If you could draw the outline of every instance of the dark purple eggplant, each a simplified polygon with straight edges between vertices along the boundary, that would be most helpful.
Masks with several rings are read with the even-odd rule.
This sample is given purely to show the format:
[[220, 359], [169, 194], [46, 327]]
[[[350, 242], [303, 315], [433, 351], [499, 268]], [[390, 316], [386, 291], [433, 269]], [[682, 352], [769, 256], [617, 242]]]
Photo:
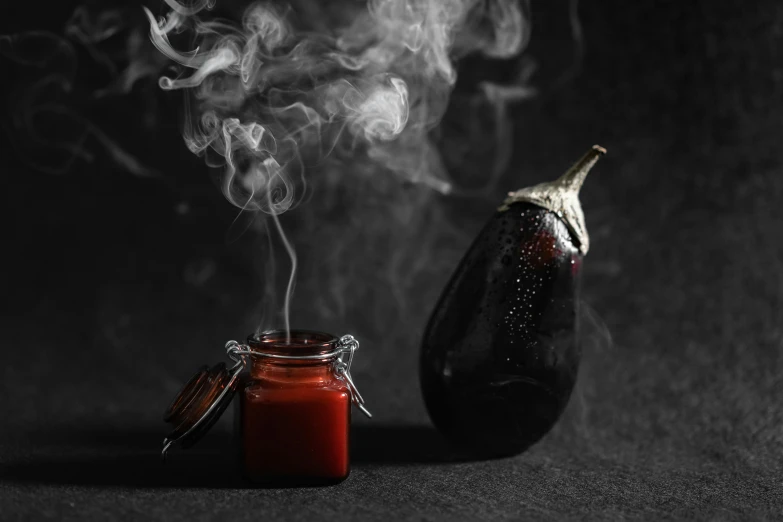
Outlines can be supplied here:
[[420, 382], [427, 409], [434, 424], [447, 438], [480, 456], [497, 457], [518, 454], [537, 442], [553, 427], [565, 408], [575, 384], [581, 355], [579, 340], [579, 296], [581, 263], [590, 245], [578, 194], [587, 173], [606, 150], [596, 145], [558, 180], [513, 192], [486, 225], [467, 252], [443, 292], [426, 327], [420, 358]]

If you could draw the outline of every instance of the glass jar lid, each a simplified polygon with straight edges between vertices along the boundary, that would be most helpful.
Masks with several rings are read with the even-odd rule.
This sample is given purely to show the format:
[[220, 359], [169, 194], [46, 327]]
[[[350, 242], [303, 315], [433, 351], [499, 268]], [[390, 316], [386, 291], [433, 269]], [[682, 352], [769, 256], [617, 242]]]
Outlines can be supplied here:
[[164, 415], [164, 421], [172, 425], [173, 429], [166, 437], [163, 442], [162, 455], [164, 459], [170, 446], [174, 443], [178, 443], [184, 448], [189, 448], [203, 437], [220, 417], [232, 400], [236, 392], [238, 377], [242, 369], [241, 365], [237, 366], [230, 371], [226, 367], [225, 363], [219, 363], [211, 368], [204, 366], [192, 377], [176, 396]]

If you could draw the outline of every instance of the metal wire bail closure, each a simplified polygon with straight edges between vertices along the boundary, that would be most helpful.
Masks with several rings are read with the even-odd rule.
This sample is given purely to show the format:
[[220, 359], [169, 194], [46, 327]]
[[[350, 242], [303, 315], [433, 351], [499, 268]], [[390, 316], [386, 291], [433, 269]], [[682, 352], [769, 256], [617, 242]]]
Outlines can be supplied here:
[[[336, 377], [346, 383], [348, 386], [352, 402], [357, 408], [369, 418], [373, 416], [365, 406], [365, 402], [353, 381], [350, 374], [350, 368], [355, 351], [359, 349], [359, 342], [351, 335], [345, 335], [339, 339], [338, 346], [343, 350], [337, 360], [333, 363], [333, 367]], [[347, 362], [342, 358], [347, 354]]]

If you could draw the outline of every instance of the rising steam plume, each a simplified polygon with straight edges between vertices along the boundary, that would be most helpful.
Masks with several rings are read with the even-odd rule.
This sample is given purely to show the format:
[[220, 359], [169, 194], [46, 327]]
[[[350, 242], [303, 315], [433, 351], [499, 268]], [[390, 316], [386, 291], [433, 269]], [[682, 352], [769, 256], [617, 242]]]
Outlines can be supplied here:
[[[330, 28], [303, 22], [291, 5], [283, 8], [271, 3], [256, 3], [247, 8], [238, 27], [222, 19], [203, 20], [198, 16], [212, 8], [212, 1], [201, 0], [190, 6], [166, 0], [171, 11], [159, 20], [145, 7], [151, 26], [151, 39], [163, 54], [189, 71], [176, 78], [162, 76], [159, 83], [162, 89], [189, 89], [197, 103], [185, 126], [185, 142], [192, 152], [206, 155], [213, 166], [215, 152], [226, 163], [222, 186], [227, 199], [240, 208], [280, 214], [293, 206], [306, 187], [306, 168], [331, 155], [341, 158], [362, 153], [393, 174], [448, 194], [451, 186], [427, 135], [442, 117], [457, 75], [451, 59], [477, 51], [494, 58], [509, 58], [519, 53], [527, 41], [528, 29], [520, 4], [512, 0], [374, 0], [350, 13], [345, 24]], [[185, 31], [192, 35], [194, 48], [178, 52], [168, 36]], [[325, 20], [318, 2], [304, 6], [308, 21]]]
[[[448, 0], [292, 1], [255, 3], [220, 0], [218, 4], [200, 0], [187, 5], [169, 0], [146, 7], [92, 3], [77, 7], [61, 34], [39, 31], [0, 36], [0, 54], [27, 68], [34, 78], [19, 82], [21, 93], [9, 105], [11, 118], [3, 122], [22, 159], [41, 171], [62, 174], [81, 161], [92, 161], [101, 149], [129, 173], [170, 181], [168, 174], [112, 136], [112, 127], [98, 118], [105, 108], [133, 103], [134, 124], [149, 135], [165, 128], [160, 104], [178, 99], [158, 88], [184, 95], [186, 108], [183, 135], [187, 148], [203, 157], [216, 174], [225, 197], [269, 240], [262, 248], [262, 309], [253, 312], [260, 330], [287, 322], [289, 305], [298, 324], [337, 333], [349, 331], [371, 341], [391, 345], [409, 344], [409, 327], [419, 327], [470, 236], [448, 214], [446, 195], [496, 198], [510, 188], [498, 185], [510, 155], [508, 103], [533, 95], [528, 80], [533, 70], [523, 53], [531, 33], [528, 0]], [[501, 84], [479, 80], [475, 89], [454, 93], [460, 59], [478, 57], [516, 63], [514, 78]], [[281, 263], [294, 267], [299, 256], [299, 272], [282, 274]], [[295, 281], [299, 298], [290, 302]]]
[[[297, 259], [278, 218], [306, 198], [336, 203], [358, 186], [372, 185], [358, 197], [371, 200], [373, 192], [386, 195], [407, 183], [422, 187], [376, 208], [370, 223], [393, 222], [413, 241], [421, 240], [414, 264], [391, 250], [380, 269], [407, 273], [409, 282], [429, 250], [431, 238], [416, 238], [418, 228], [429, 213], [426, 206], [433, 193], [448, 194], [454, 187], [429, 136], [443, 117], [457, 76], [454, 60], [473, 53], [501, 59], [519, 55], [530, 35], [526, 4], [507, 0], [371, 0], [367, 3], [254, 3], [245, 9], [238, 24], [213, 15], [214, 1], [200, 0], [189, 5], [167, 0], [169, 11], [159, 18], [145, 7], [150, 24], [150, 37], [157, 49], [178, 66], [176, 75], [161, 75], [158, 86], [166, 90], [184, 90], [189, 95], [183, 136], [190, 151], [205, 156], [208, 165], [221, 168], [220, 183], [226, 199], [244, 211], [260, 211], [271, 216], [294, 265], [285, 291], [284, 318], [286, 324]], [[509, 99], [526, 97], [531, 91], [521, 84], [503, 88], [485, 83], [484, 94], [501, 111]], [[344, 257], [329, 271], [327, 295], [344, 296], [352, 262]], [[344, 212], [361, 216], [362, 205], [350, 200], [338, 203]], [[399, 275], [391, 274], [392, 295], [399, 294], [406, 285]], [[351, 229], [356, 236], [376, 227], [359, 225]], [[342, 297], [324, 309], [345, 308]], [[379, 237], [400, 234], [383, 226]], [[332, 237], [337, 250], [345, 241]], [[329, 238], [327, 225], [317, 234]], [[365, 241], [364, 248], [372, 247], [377, 239]]]

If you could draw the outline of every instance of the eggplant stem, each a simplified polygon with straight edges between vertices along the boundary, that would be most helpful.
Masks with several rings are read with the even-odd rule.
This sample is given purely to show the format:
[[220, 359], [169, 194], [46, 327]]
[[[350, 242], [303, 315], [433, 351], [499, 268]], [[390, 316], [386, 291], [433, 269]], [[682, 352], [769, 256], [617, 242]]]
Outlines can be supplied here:
[[607, 152], [605, 148], [598, 145], [595, 145], [587, 152], [565, 173], [555, 182], [573, 191], [578, 193], [582, 186], [587, 175], [600, 158]]
[[531, 203], [555, 213], [567, 226], [575, 243], [583, 255], [589, 250], [589, 238], [584, 220], [584, 216], [578, 196], [581, 188], [587, 175], [599, 158], [607, 152], [605, 148], [595, 144], [591, 149], [578, 160], [569, 170], [556, 180], [521, 189], [515, 192], [511, 192], [498, 210], [502, 212], [508, 210], [513, 203], [522, 202]]

